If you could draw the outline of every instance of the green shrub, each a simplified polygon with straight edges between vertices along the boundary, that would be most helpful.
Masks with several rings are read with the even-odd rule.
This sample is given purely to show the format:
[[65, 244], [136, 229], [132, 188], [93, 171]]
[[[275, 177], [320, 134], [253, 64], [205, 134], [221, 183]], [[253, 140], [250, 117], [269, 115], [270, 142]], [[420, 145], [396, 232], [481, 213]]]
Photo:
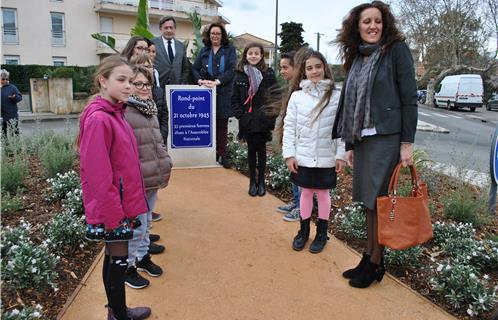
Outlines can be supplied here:
[[64, 210], [65, 211], [77, 217], [82, 216], [84, 215], [84, 211], [82, 194], [82, 190], [78, 188], [68, 192], [66, 198], [62, 200], [62, 206]]
[[14, 227], [6, 226], [7, 227], [2, 227], [1, 232], [1, 241], [0, 245], [1, 251], [2, 256], [5, 257], [10, 250], [12, 246], [21, 244], [22, 243], [30, 241], [30, 235], [32, 226], [28, 221], [27, 223], [22, 217], [19, 222], [18, 226]]
[[420, 258], [423, 250], [421, 246], [417, 246], [403, 250], [392, 250], [386, 247], [385, 256], [386, 264], [391, 265], [398, 266], [402, 266], [419, 267], [421, 263]]
[[227, 155], [231, 162], [238, 171], [247, 172], [248, 170], [248, 161], [247, 146], [235, 140], [231, 140], [228, 145]]
[[436, 221], [433, 225], [433, 240], [436, 245], [440, 246], [449, 241], [459, 241], [460, 239], [471, 238], [475, 238], [476, 232], [472, 225], [468, 223], [448, 223]]
[[42, 315], [42, 306], [38, 304], [39, 305], [33, 306], [26, 306], [22, 309], [20, 310], [16, 309], [6, 312], [2, 314], [2, 319], [7, 320], [28, 320], [41, 319]]
[[80, 178], [78, 174], [73, 170], [63, 173], [57, 173], [55, 177], [46, 179], [50, 186], [46, 196], [47, 201], [51, 202], [55, 201], [59, 201], [66, 198], [68, 193], [76, 189], [81, 188]]
[[28, 174], [29, 174], [29, 170], [24, 159], [20, 156], [13, 159], [9, 159], [6, 157], [2, 156], [1, 175], [1, 189], [6, 192], [13, 193], [17, 192], [18, 189], [24, 187], [25, 180]]
[[65, 252], [70, 252], [78, 245], [82, 243], [85, 232], [84, 217], [77, 217], [68, 212], [63, 212], [55, 215], [45, 227], [43, 232], [47, 239], [45, 242], [51, 250], [60, 251], [61, 249]]
[[273, 189], [280, 190], [284, 190], [290, 192], [292, 185], [290, 179], [290, 173], [288, 170], [284, 160], [280, 154], [272, 154], [268, 156], [267, 165], [269, 173], [269, 178], [268, 185]]
[[1, 205], [1, 212], [3, 213], [11, 211], [17, 211], [22, 209], [23, 207], [23, 202], [21, 197], [19, 196], [10, 196], [10, 194], [6, 193], [2, 194]]
[[444, 213], [445, 217], [458, 222], [471, 223], [475, 226], [480, 226], [486, 223], [486, 202], [484, 199], [475, 197], [469, 187], [463, 185], [450, 194], [441, 198], [444, 208]]
[[2, 260], [2, 268], [1, 279], [7, 282], [9, 288], [16, 290], [22, 290], [30, 288], [44, 288], [50, 286], [55, 287], [54, 281], [57, 276], [55, 269], [56, 265], [58, 259], [44, 247], [35, 245], [30, 242], [22, 242], [18, 245], [13, 245]]
[[365, 215], [363, 211], [363, 206], [357, 203], [353, 203], [352, 205], [348, 206], [343, 209], [338, 209], [336, 214], [334, 217], [334, 224], [337, 225], [338, 229], [350, 238], [365, 239], [367, 238], [366, 225]]
[[63, 146], [57, 146], [57, 144], [49, 144], [40, 149], [39, 155], [43, 170], [46, 177], [54, 177], [57, 173], [69, 171], [72, 168], [73, 164], [77, 157], [75, 150], [71, 147]]

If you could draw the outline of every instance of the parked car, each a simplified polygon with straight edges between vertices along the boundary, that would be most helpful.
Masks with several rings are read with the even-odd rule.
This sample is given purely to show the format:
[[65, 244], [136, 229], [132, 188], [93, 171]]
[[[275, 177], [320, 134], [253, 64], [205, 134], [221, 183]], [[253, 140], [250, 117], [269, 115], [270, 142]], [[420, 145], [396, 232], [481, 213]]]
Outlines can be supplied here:
[[486, 108], [488, 110], [498, 109], [498, 94], [495, 94], [487, 101]]
[[417, 90], [417, 100], [419, 104], [424, 104], [426, 103], [427, 91], [428, 90], [423, 89], [421, 90]]
[[477, 74], [464, 74], [460, 75], [446, 76], [441, 83], [441, 88], [434, 96], [434, 103], [435, 107], [444, 107], [453, 110], [466, 107], [473, 111], [483, 106], [483, 82], [481, 76]]

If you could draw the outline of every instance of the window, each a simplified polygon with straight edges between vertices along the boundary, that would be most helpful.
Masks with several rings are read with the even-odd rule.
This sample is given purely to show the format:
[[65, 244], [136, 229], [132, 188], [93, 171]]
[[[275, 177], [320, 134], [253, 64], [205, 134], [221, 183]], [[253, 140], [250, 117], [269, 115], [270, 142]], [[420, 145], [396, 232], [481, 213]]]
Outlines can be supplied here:
[[52, 46], [65, 46], [65, 36], [64, 19], [64, 15], [63, 13], [59, 13], [51, 12], [51, 30]]
[[2, 19], [3, 23], [2, 27], [3, 43], [8, 44], [17, 44], [18, 42], [17, 20], [16, 9], [12, 9], [2, 8]]
[[20, 56], [12, 55], [4, 55], [4, 64], [19, 65], [20, 63]]
[[56, 66], [65, 66], [67, 63], [67, 58], [65, 57], [58, 57], [54, 56], [52, 57], [53, 65]]
[[105, 35], [112, 34], [113, 30], [113, 19], [109, 17], [102, 17], [101, 15], [100, 20], [100, 32]]

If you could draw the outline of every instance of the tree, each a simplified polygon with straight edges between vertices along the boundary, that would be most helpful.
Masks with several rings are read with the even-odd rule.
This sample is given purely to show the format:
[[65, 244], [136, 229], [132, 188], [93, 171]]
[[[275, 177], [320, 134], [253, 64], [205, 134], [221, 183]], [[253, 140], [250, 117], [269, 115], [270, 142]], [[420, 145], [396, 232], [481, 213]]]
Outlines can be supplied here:
[[280, 45], [280, 52], [289, 52], [295, 50], [297, 50], [303, 46], [308, 44], [304, 42], [304, 40], [301, 33], [305, 31], [302, 27], [302, 23], [289, 22], [281, 23], [281, 31], [279, 34], [280, 40], [281, 38]]
[[484, 10], [485, 22], [484, 24], [488, 31], [496, 40], [494, 54], [491, 58], [496, 59], [498, 54], [498, 0], [484, 0], [485, 5], [484, 6]]

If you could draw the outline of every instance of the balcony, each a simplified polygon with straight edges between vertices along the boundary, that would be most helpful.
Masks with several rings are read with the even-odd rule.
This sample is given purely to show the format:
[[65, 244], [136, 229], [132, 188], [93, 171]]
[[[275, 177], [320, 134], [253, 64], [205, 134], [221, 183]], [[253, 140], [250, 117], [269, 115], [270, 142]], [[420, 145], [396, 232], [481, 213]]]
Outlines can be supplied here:
[[[196, 11], [203, 16], [218, 17], [219, 15], [217, 5], [196, 2], [184, 0], [149, 0], [149, 15], [159, 17], [165, 14], [165, 11], [170, 11], [169, 14], [174, 14], [170, 12], [177, 12], [182, 14], [180, 17], [185, 13]], [[96, 11], [126, 14], [136, 14], [138, 4], [140, 0], [95, 0], [95, 7]]]
[[[115, 49], [119, 52], [121, 52], [124, 48], [129, 40], [131, 36], [129, 34], [117, 33], [101, 33], [102, 35], [109, 36], [113, 37], [115, 40]], [[96, 41], [96, 54], [99, 55], [107, 55], [117, 53], [110, 48], [110, 47], [103, 43], [99, 41]], [[184, 42], [185, 40], [186, 39], [180, 38], [175, 38], [179, 41]]]
[[2, 42], [4, 44], [19, 44], [18, 33], [17, 28], [5, 27], [3, 27], [3, 30], [2, 35], [3, 33]]

